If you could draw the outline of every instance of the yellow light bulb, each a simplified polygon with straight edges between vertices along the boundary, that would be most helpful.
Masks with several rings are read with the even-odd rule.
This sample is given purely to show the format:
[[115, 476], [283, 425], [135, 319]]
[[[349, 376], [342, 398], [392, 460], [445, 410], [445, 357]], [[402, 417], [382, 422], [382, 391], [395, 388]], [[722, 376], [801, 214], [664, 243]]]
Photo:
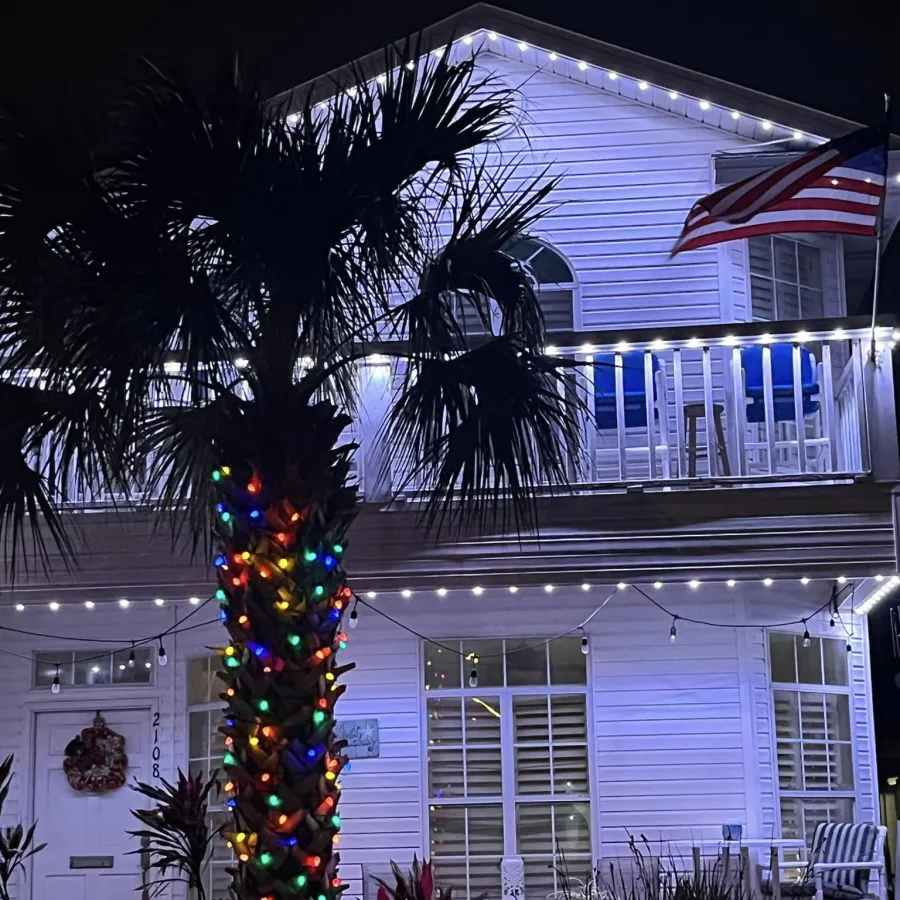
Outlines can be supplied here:
[[335, 845], [340, 843], [340, 837], [338, 834], [334, 834], [332, 840], [333, 844], [335, 844]]
[[279, 601], [277, 605], [277, 606], [280, 610], [284, 611], [288, 609], [290, 604], [286, 601]]
[[225, 648], [225, 655], [230, 656], [234, 656], [235, 652], [235, 651], [234, 647], [229, 645], [229, 646]]
[[282, 570], [286, 570], [290, 564], [290, 561], [286, 558], [282, 558], [278, 560], [278, 565]]
[[245, 561], [249, 560], [251, 558], [251, 554], [247, 551], [245, 549], [241, 555], [242, 559]]
[[242, 832], [235, 835], [235, 840], [239, 843], [243, 843], [246, 839], [246, 834]]
[[221, 469], [222, 473], [226, 475], [226, 476], [230, 476], [231, 472], [231, 470], [229, 466], [222, 466]]
[[252, 746], [257, 746], [259, 743], [259, 739], [254, 736], [249, 738], [249, 744]]
[[332, 781], [335, 780], [336, 776], [334, 772], [329, 771], [325, 773], [325, 776], [326, 780]]
[[335, 676], [332, 672], [328, 672], [327, 674], [326, 672], [325, 679], [328, 681], [333, 681], [335, 680]]

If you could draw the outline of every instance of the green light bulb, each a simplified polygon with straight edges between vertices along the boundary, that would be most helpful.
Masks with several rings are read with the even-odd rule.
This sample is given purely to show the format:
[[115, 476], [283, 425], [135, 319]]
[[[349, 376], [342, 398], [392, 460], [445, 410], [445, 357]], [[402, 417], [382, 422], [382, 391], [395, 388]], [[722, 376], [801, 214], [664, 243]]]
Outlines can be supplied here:
[[297, 887], [300, 888], [304, 887], [307, 883], [307, 875], [300, 874], [295, 878], [294, 882]]
[[316, 552], [311, 550], [306, 550], [304, 553], [304, 561], [311, 562], [316, 560], [317, 556]]
[[335, 814], [331, 818], [332, 823], [336, 828], [341, 826], [341, 819], [339, 815]]
[[211, 475], [213, 482], [219, 482], [222, 476], [220, 470], [214, 470]]
[[258, 707], [260, 711], [265, 712], [269, 711], [270, 705], [268, 701], [263, 699], [258, 702]]
[[334, 553], [338, 555], [342, 553], [344, 548], [339, 544], [334, 544], [333, 549]]
[[317, 585], [314, 590], [314, 594], [319, 597], [323, 595], [324, 593], [324, 587], [321, 585]]
[[287, 639], [289, 644], [295, 647], [299, 645], [301, 641], [300, 635], [294, 634], [290, 634]]
[[317, 900], [327, 900], [327, 899], [326, 895], [322, 894], [319, 894]]
[[237, 765], [237, 761], [233, 754], [227, 751], [223, 756], [223, 763], [228, 766], [233, 766]]
[[231, 516], [230, 512], [226, 511], [225, 511], [221, 513], [221, 520], [226, 523], [230, 521], [231, 517]]
[[268, 798], [267, 802], [271, 807], [276, 808], [280, 807], [282, 804], [281, 798], [276, 795], [272, 794]]
[[232, 656], [228, 656], [230, 657], [226, 657], [226, 664], [228, 667], [235, 668], [239, 667], [241, 665], [240, 660]]
[[224, 590], [218, 589], [215, 594], [216, 599], [219, 601], [223, 601], [227, 600], [227, 596]]
[[313, 722], [318, 725], [322, 723], [325, 719], [325, 713], [320, 710], [316, 710], [313, 714]]
[[259, 861], [261, 865], [265, 866], [269, 866], [273, 862], [273, 858], [272, 854], [268, 852], [263, 852], [259, 857]]
[[347, 641], [339, 641], [339, 649], [346, 649], [347, 645]]

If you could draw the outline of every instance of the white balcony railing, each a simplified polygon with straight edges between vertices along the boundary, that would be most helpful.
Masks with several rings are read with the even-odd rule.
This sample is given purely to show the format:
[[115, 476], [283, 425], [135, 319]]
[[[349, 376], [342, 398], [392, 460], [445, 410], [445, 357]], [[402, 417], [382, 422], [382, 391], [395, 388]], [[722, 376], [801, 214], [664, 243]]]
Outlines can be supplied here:
[[[898, 465], [891, 365], [893, 328], [879, 325], [875, 360], [870, 361], [871, 328], [860, 319], [837, 321], [754, 323], [607, 333], [595, 332], [573, 333], [547, 353], [574, 358], [586, 364], [579, 369], [577, 389], [583, 411], [583, 458], [570, 460], [572, 481], [587, 486], [658, 484], [662, 486], [735, 485], [744, 482], [842, 481], [873, 473], [873, 431], [878, 431], [878, 462], [887, 478], [895, 477]], [[427, 490], [427, 484], [412, 484], [395, 464], [390, 475], [395, 490], [405, 482], [409, 489]]]

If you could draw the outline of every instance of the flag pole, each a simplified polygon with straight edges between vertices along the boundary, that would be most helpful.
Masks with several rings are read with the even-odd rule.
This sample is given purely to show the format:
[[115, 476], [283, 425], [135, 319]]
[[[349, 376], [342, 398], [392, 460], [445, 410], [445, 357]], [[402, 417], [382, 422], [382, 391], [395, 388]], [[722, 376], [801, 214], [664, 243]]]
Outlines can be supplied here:
[[877, 318], [884, 231], [885, 210], [889, 179], [888, 169], [890, 134], [891, 108], [891, 94], [886, 92], [884, 96], [883, 145], [884, 173], [885, 182], [880, 201], [876, 237], [876, 255], [873, 286], [871, 330], [871, 346], [870, 351], [871, 357], [874, 363], [876, 348], [876, 318]]

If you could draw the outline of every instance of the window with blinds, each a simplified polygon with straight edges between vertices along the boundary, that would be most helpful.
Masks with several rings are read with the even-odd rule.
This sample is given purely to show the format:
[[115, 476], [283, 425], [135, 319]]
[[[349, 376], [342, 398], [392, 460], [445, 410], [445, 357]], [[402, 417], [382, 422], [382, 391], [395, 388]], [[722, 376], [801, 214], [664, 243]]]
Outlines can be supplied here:
[[[217, 655], [190, 658], [187, 667], [188, 741], [189, 769], [195, 775], [199, 770], [205, 780], [221, 763], [221, 757], [224, 751], [224, 737], [217, 729], [223, 720], [222, 701], [218, 698], [224, 686], [216, 676], [221, 660]], [[216, 840], [206, 872], [206, 895], [209, 900], [227, 900], [230, 895], [231, 878], [226, 869], [234, 864], [234, 858], [224, 840]], [[230, 816], [222, 803], [210, 809], [210, 827], [215, 828], [230, 820]], [[216, 803], [215, 795], [211, 796], [211, 805]]]
[[777, 236], [762, 236], [748, 239], [748, 251], [753, 319], [768, 321], [825, 318], [821, 250], [817, 247], [793, 239]]
[[[443, 647], [425, 644], [425, 700], [427, 719], [430, 850], [439, 883], [453, 886], [457, 894], [471, 897], [500, 895], [500, 864], [503, 856], [520, 856], [524, 859], [526, 900], [544, 898], [558, 887], [554, 861], [559, 848], [574, 871], [591, 865], [590, 790], [587, 731], [587, 662], [578, 637], [545, 642], [540, 639], [447, 641]], [[478, 688], [468, 687], [471, 669], [478, 669]]]
[[816, 825], [822, 822], [853, 821], [855, 788], [848, 663], [845, 641], [836, 639], [812, 638], [809, 647], [804, 647], [802, 637], [793, 634], [769, 633], [769, 649], [782, 837], [803, 838], [810, 847]]
[[576, 287], [575, 276], [568, 264], [559, 253], [546, 243], [530, 237], [520, 235], [507, 243], [503, 250], [522, 264], [532, 281], [544, 316], [545, 327], [548, 332], [574, 330], [574, 306]]

